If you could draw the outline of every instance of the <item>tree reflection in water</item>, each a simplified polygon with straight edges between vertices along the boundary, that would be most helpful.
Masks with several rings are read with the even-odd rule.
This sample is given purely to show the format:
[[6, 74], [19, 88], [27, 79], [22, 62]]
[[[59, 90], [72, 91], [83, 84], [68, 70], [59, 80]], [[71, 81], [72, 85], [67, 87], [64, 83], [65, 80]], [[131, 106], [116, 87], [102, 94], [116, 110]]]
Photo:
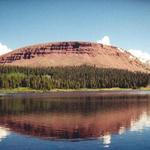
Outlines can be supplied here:
[[[113, 96], [109, 97], [105, 96], [93, 97], [72, 97], [64, 98], [60, 97], [54, 98], [43, 97], [39, 98], [31, 97], [18, 98], [12, 97], [1, 97], [0, 102], [0, 121], [1, 129], [8, 128], [12, 131], [22, 134], [38, 137], [51, 140], [83, 140], [96, 139], [100, 138], [105, 146], [108, 147], [111, 142], [111, 134], [123, 134], [126, 130], [135, 131], [141, 130], [146, 127], [150, 127], [150, 119], [149, 115], [150, 111], [150, 96]], [[3, 132], [3, 137], [9, 135], [9, 130], [7, 135], [1, 130], [0, 130], [0, 136]]]

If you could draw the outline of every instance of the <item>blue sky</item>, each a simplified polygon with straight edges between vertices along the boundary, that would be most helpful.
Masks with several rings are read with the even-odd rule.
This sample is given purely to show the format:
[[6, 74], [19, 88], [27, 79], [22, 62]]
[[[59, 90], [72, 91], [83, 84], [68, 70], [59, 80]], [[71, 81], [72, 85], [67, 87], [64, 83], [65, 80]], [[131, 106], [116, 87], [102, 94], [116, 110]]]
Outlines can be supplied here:
[[6, 45], [12, 49], [15, 49], [27, 45], [38, 43], [53, 41], [66, 41], [70, 40], [89, 41], [95, 41], [99, 40], [106, 35], [110, 37], [112, 45], [115, 45], [123, 48], [134, 49], [138, 49], [150, 53], [150, 0], [0, 0], [0, 43]]

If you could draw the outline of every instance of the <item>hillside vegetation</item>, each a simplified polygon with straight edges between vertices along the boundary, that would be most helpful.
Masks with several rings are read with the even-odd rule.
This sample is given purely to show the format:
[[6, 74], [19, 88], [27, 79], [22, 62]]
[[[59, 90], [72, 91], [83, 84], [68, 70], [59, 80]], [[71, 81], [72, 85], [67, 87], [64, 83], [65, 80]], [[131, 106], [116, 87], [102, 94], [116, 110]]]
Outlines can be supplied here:
[[111, 88], [115, 87], [124, 88], [134, 88], [145, 87], [149, 85], [150, 81], [150, 74], [148, 74], [140, 72], [130, 72], [126, 70], [110, 69], [104, 69], [98, 68], [94, 66], [90, 66], [82, 65], [84, 66], [64, 67], [59, 67], [37, 68], [30, 68], [20, 67], [0, 66], [0, 88], [3, 89], [12, 89], [20, 87], [24, 87], [29, 88], [40, 90], [61, 89], [75, 89], [88, 88], [92, 89], [101, 88]]

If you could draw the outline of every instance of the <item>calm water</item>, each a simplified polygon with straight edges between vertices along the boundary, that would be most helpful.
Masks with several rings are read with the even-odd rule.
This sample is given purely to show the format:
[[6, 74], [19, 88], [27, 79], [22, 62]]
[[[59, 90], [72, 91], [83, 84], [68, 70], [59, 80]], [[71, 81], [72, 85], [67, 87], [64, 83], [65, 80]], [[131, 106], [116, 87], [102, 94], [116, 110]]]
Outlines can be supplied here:
[[97, 150], [101, 149], [120, 150], [150, 150], [150, 92], [129, 92], [125, 93], [113, 92], [96, 93], [94, 92], [89, 94], [85, 93], [60, 94], [48, 95], [50, 94], [34, 95], [20, 95], [0, 96], [0, 150], [55, 150], [59, 149], [66, 150]]

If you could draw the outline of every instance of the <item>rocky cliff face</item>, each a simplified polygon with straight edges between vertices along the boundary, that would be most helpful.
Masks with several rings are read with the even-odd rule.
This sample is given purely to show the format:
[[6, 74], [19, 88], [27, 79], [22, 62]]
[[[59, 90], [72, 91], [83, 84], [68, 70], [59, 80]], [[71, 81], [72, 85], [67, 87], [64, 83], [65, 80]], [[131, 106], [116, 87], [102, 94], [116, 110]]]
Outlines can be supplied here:
[[31, 46], [27, 47], [21, 48], [7, 55], [7, 54], [2, 57], [1, 59], [1, 63], [11, 63], [17, 60], [24, 59], [31, 59], [37, 56], [44, 56], [50, 54], [85, 54], [92, 55], [92, 45], [91, 43], [87, 43], [71, 42], [64, 42], [60, 43], [52, 43], [40, 45]]
[[97, 67], [112, 68], [123, 69], [127, 69], [133, 71], [145, 71], [145, 69], [143, 65], [129, 53], [125, 51], [124, 50], [113, 46], [109, 46], [101, 44], [96, 43], [84, 42], [58, 42], [56, 43], [51, 43], [36, 45], [26, 47], [15, 50], [12, 52], [1, 56], [0, 59], [0, 65], [10, 65], [17, 66], [38, 67], [59, 66], [76, 66], [85, 64], [90, 65], [96, 65]]

